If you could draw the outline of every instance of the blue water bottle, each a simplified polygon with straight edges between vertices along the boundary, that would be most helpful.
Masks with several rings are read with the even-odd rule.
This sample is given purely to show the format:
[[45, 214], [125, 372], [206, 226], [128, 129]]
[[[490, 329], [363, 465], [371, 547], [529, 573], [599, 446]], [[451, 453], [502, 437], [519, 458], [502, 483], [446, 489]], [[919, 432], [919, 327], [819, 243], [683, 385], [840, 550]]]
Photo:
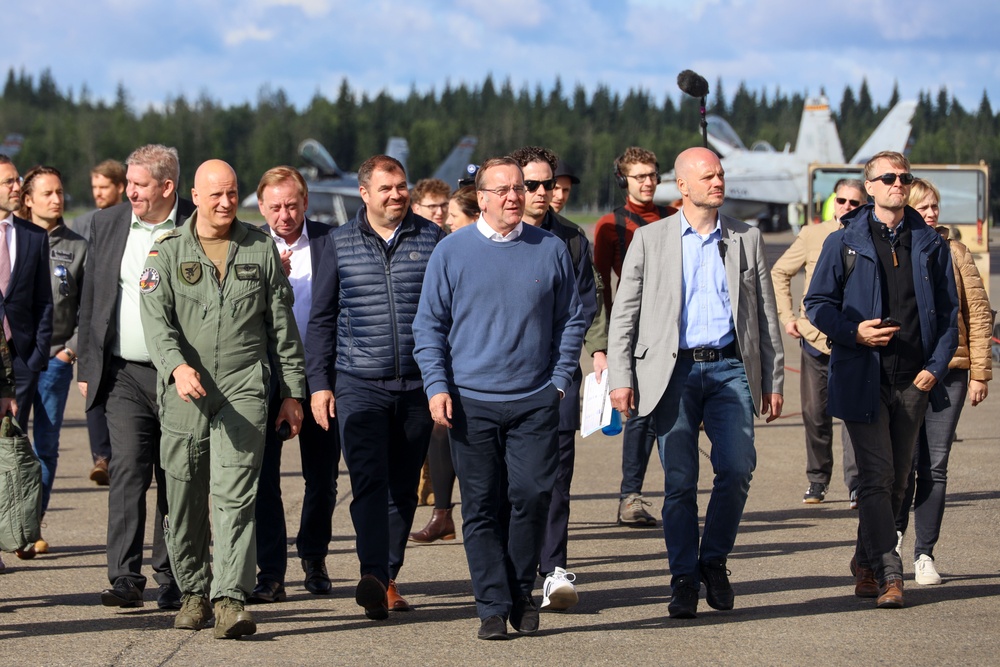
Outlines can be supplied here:
[[610, 423], [602, 428], [602, 433], [609, 436], [614, 436], [620, 434], [623, 429], [621, 415], [617, 409], [612, 408]]

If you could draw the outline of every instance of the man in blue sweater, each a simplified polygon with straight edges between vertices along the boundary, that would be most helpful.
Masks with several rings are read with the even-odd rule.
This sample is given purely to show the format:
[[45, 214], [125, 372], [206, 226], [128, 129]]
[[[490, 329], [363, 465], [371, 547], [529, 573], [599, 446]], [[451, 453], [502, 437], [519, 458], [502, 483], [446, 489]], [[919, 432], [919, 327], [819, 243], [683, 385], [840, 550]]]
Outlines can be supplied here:
[[415, 351], [434, 421], [451, 429], [452, 453], [462, 497], [463, 535], [481, 625], [478, 635], [480, 639], [507, 639], [507, 618], [521, 634], [534, 634], [538, 628], [538, 609], [532, 596], [542, 539], [558, 462], [559, 402], [571, 384], [580, 353], [585, 324], [571, 258], [564, 242], [546, 231], [522, 223], [526, 191], [519, 163], [509, 157], [486, 160], [475, 178], [481, 215], [477, 223], [452, 234], [439, 243], [429, 261], [414, 325]]

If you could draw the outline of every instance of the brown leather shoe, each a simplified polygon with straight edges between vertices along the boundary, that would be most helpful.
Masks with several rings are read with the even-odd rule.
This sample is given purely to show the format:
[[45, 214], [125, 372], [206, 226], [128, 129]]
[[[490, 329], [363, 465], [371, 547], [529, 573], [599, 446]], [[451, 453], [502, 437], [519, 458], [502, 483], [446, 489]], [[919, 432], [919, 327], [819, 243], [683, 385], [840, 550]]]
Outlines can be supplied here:
[[850, 571], [855, 577], [855, 596], [863, 598], [874, 598], [879, 596], [879, 587], [875, 579], [874, 571], [870, 568], [866, 567], [858, 567], [855, 557], [852, 557], [850, 564]]
[[387, 603], [389, 611], [411, 611], [411, 607], [405, 598], [402, 597], [399, 592], [395, 581], [390, 579], [387, 591]]
[[430, 543], [439, 539], [444, 540], [451, 540], [455, 539], [456, 535], [455, 527], [452, 516], [452, 508], [442, 510], [438, 509], [433, 510], [432, 517], [426, 526], [420, 531], [411, 533], [408, 540], [420, 543]]
[[99, 456], [95, 461], [94, 465], [90, 473], [89, 478], [90, 480], [95, 482], [98, 486], [108, 486], [110, 479], [108, 469], [108, 460]]
[[881, 587], [877, 602], [877, 608], [901, 608], [904, 606], [903, 597], [903, 581], [901, 577], [897, 576], [889, 576]]

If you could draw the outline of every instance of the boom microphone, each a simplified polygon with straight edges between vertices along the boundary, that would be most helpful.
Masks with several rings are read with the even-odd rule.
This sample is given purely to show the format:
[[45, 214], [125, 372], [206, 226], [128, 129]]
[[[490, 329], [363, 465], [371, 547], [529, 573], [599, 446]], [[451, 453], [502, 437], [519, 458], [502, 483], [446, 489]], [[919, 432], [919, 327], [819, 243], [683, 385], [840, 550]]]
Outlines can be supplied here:
[[677, 78], [677, 83], [680, 89], [687, 94], [695, 98], [706, 97], [709, 93], [709, 86], [707, 80], [703, 77], [691, 70], [685, 70], [680, 72]]
[[700, 98], [700, 126], [702, 131], [703, 141], [703, 146], [708, 148], [708, 141], [706, 111], [706, 98], [709, 92], [708, 80], [691, 70], [685, 70], [680, 72], [677, 78], [677, 82], [680, 89], [685, 93], [696, 98]]

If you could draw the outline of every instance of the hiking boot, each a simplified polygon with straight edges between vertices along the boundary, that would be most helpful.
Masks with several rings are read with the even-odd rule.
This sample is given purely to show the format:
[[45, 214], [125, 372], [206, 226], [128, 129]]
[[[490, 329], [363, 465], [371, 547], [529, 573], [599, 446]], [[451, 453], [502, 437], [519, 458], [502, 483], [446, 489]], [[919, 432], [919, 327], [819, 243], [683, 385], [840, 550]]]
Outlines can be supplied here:
[[227, 597], [223, 597], [215, 602], [215, 614], [216, 618], [214, 635], [216, 639], [233, 639], [246, 635], [253, 635], [256, 631], [256, 624], [251, 613], [244, 608], [244, 602]]
[[207, 598], [192, 594], [184, 594], [182, 598], [180, 610], [175, 617], [174, 628], [178, 629], [199, 630], [206, 626], [209, 620], [212, 616], [212, 610]]

